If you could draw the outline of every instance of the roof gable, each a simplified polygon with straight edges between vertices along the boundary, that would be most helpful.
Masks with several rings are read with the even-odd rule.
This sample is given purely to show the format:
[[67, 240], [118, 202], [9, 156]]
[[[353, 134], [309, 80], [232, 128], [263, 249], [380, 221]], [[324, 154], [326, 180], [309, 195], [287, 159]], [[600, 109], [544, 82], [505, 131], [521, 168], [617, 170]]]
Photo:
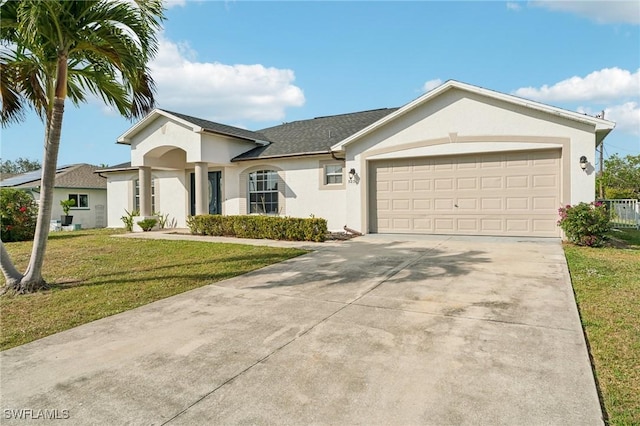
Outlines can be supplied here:
[[178, 113], [160, 109], [155, 109], [120, 136], [117, 140], [118, 143], [125, 144], [130, 144], [132, 138], [161, 115], [175, 121], [189, 128], [196, 133], [208, 132], [255, 142], [260, 145], [266, 145], [268, 142], [262, 134], [248, 130], [235, 127]]
[[551, 114], [575, 121], [589, 124], [594, 126], [598, 143], [602, 139], [616, 126], [614, 122], [559, 108], [521, 98], [453, 80], [450, 80], [446, 82], [393, 112], [332, 146], [332, 151], [342, 151], [347, 145], [379, 128], [414, 109], [434, 99], [449, 90], [456, 89], [473, 93], [489, 98], [500, 100], [512, 104], [517, 105]]

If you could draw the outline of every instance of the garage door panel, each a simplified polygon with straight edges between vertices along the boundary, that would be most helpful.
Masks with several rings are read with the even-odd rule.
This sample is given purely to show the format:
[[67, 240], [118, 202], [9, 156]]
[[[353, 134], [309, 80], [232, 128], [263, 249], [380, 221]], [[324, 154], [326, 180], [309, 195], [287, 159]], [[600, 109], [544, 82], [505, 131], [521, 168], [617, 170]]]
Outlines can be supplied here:
[[370, 214], [372, 232], [404, 232], [461, 234], [559, 236], [556, 224], [560, 190], [560, 150], [554, 150], [507, 153], [499, 153], [392, 160], [371, 163], [370, 177], [373, 181], [371, 187], [372, 207], [375, 211]]
[[480, 227], [481, 233], [499, 234], [503, 232], [503, 219], [487, 218], [481, 218], [480, 221]]
[[479, 231], [478, 224], [479, 226], [479, 220], [474, 218], [461, 218], [457, 220], [457, 228], [459, 231], [471, 233], [475, 233]]
[[410, 188], [410, 184], [409, 180], [394, 180], [392, 183], [391, 187], [393, 192], [404, 191], [408, 191]]
[[416, 218], [413, 222], [414, 226], [413, 227], [413, 231], [418, 233], [419, 232], [432, 232], [433, 230], [433, 223], [432, 219], [426, 218]]
[[434, 179], [434, 189], [437, 191], [444, 191], [442, 190], [448, 191], [453, 189], [454, 187], [454, 179], [452, 178], [444, 178], [442, 179]]
[[557, 176], [549, 174], [549, 175], [532, 175], [533, 180], [532, 180], [534, 188], [553, 188], [557, 187]]
[[475, 177], [466, 177], [462, 178], [457, 178], [456, 183], [456, 185], [457, 189], [462, 190], [476, 190], [477, 188], [477, 178]]
[[428, 199], [414, 199], [413, 202], [413, 209], [414, 211], [418, 211], [422, 210], [424, 211], [428, 211], [432, 209], [432, 200]]
[[532, 219], [532, 227], [534, 232], [541, 233], [550, 233], [557, 232], [557, 221], [549, 219]]
[[479, 199], [475, 198], [459, 198], [458, 197], [456, 205], [455, 203], [456, 208], [462, 211], [469, 210], [474, 212], [478, 210]]
[[392, 201], [392, 210], [395, 212], [405, 213], [411, 211], [410, 207], [411, 201], [408, 199], [395, 199], [393, 200]]
[[529, 208], [529, 198], [525, 197], [510, 197], [506, 199], [506, 211], [514, 211], [521, 210], [527, 211]]
[[428, 179], [417, 179], [413, 180], [413, 190], [416, 191], [431, 191], [432, 189], [432, 181]]
[[529, 187], [529, 176], [525, 176], [519, 175], [521, 176], [506, 176], [506, 189], [521, 189]]
[[450, 218], [436, 218], [434, 221], [434, 229], [436, 233], [441, 232], [450, 232], [454, 231], [454, 219]]
[[556, 198], [547, 196], [540, 197], [532, 197], [533, 207], [533, 211], [547, 211], [553, 209], [557, 209], [558, 204]]
[[449, 211], [453, 210], [454, 202], [455, 201], [451, 198], [447, 198], [449, 199], [436, 199], [434, 200], [434, 204], [435, 210], [440, 211]]
[[489, 211], [502, 210], [503, 208], [503, 199], [501, 198], [482, 198], [481, 201], [481, 209], [484, 211]]
[[499, 176], [490, 176], [488, 177], [481, 177], [480, 179], [481, 185], [481, 189], [501, 189], [503, 186], [503, 178]]
[[505, 223], [507, 232], [519, 232], [528, 233], [530, 230], [529, 224], [529, 220], [525, 218], [520, 219], [506, 219]]

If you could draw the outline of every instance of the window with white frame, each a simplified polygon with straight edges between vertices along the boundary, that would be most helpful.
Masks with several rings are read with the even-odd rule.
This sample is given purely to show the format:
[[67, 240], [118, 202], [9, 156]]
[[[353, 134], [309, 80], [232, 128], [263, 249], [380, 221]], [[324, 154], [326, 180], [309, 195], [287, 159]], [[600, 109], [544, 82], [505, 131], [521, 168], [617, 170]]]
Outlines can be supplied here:
[[341, 185], [343, 182], [343, 164], [328, 164], [324, 165], [324, 185]]
[[75, 203], [71, 208], [89, 208], [88, 195], [89, 194], [68, 194], [68, 199], [73, 201], [74, 199]]
[[[134, 206], [134, 210], [140, 211], [140, 190], [139, 179], [135, 179], [135, 193]], [[155, 179], [151, 179], [151, 196], [152, 212], [156, 212], [155, 203]]]
[[279, 212], [278, 207], [278, 172], [271, 170], [262, 170], [254, 172], [248, 174], [248, 213], [271, 214], [276, 214]]

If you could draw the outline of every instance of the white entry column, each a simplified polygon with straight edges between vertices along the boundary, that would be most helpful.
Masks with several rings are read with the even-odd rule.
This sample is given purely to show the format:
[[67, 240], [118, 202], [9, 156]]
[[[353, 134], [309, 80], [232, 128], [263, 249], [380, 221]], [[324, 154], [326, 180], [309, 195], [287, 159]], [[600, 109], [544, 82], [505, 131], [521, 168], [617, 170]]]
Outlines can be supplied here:
[[139, 166], [139, 190], [140, 210], [139, 215], [142, 217], [148, 217], [152, 215], [152, 210], [151, 183], [151, 168], [147, 166]]
[[195, 162], [195, 214], [198, 215], [209, 214], [208, 185], [208, 166], [206, 162]]

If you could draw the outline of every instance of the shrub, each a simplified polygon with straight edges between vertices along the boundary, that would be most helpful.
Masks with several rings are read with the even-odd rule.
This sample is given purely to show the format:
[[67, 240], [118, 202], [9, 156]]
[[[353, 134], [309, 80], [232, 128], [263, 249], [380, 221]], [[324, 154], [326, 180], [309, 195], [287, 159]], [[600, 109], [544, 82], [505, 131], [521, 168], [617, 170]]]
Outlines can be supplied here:
[[605, 188], [605, 199], [636, 199], [636, 192], [632, 189], [608, 188]]
[[141, 227], [144, 232], [151, 231], [156, 224], [157, 220], [152, 218], [148, 218], [137, 222], [137, 224]]
[[139, 211], [137, 210], [133, 210], [130, 212], [125, 209], [126, 215], [121, 217], [121, 219], [123, 222], [125, 226], [126, 231], [131, 232], [133, 231], [134, 217], [139, 216]]
[[192, 234], [215, 236], [228, 236], [242, 238], [267, 239], [297, 241], [314, 241], [319, 242], [324, 241], [327, 231], [327, 223], [325, 219], [317, 218], [301, 218], [255, 215], [238, 216], [206, 215], [190, 216], [186, 222]]
[[33, 197], [25, 191], [7, 188], [0, 189], [0, 204], [1, 238], [3, 242], [23, 241], [33, 239], [35, 232], [38, 209]]
[[580, 203], [574, 206], [567, 205], [567, 206], [559, 209], [560, 219], [557, 224], [563, 229], [568, 240], [573, 243], [584, 246], [601, 246], [604, 242], [606, 238], [606, 234], [610, 229], [609, 216], [606, 207], [603, 203], [598, 202], [594, 203]]
[[73, 199], [69, 199], [65, 200], [60, 200], [60, 204], [63, 210], [63, 212], [65, 216], [69, 216], [70, 210], [71, 207], [75, 206], [75, 200]]

